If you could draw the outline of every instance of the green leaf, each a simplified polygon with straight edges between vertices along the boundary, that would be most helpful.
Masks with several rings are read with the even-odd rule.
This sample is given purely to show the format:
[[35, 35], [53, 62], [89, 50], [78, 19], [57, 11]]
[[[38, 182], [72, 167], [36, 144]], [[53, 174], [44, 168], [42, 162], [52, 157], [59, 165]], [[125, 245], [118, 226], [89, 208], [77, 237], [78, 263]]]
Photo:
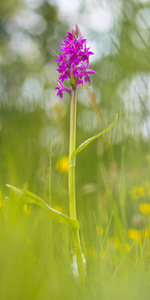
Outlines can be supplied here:
[[69, 225], [74, 230], [79, 230], [80, 225], [78, 220], [75, 220], [71, 219], [67, 216], [55, 210], [46, 203], [45, 203], [43, 199], [34, 194], [27, 190], [17, 188], [13, 186], [7, 184], [6, 186], [10, 188], [14, 191], [14, 193], [18, 195], [21, 200], [28, 203], [34, 203], [40, 206], [41, 206], [46, 209], [53, 219], [57, 220], [58, 222], [63, 223]]
[[85, 89], [89, 89], [90, 88], [84, 85], [79, 84], [79, 86]]
[[83, 150], [86, 146], [94, 140], [102, 135], [108, 131], [114, 126], [118, 119], [118, 112], [116, 115], [116, 119], [107, 129], [96, 135], [90, 138], [81, 144], [72, 154], [72, 160], [77, 154], [78, 153]]
[[71, 66], [71, 71], [70, 84], [73, 88], [75, 91], [76, 87], [76, 83], [73, 76], [72, 68]]

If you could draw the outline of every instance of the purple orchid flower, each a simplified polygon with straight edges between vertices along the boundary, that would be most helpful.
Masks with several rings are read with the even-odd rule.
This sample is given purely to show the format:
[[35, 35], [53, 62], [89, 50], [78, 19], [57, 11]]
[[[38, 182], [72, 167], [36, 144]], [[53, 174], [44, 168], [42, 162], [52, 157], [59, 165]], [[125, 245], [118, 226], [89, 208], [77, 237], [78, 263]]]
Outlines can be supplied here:
[[63, 98], [63, 91], [67, 91], [70, 95], [71, 93], [71, 89], [67, 88], [64, 87], [64, 83], [59, 80], [57, 80], [59, 84], [59, 86], [54, 88], [56, 89], [54, 90], [58, 90], [57, 96], [60, 96], [58, 97]]
[[54, 90], [58, 90], [57, 97], [58, 95], [61, 99], [63, 96], [63, 91], [67, 91], [71, 96], [71, 89], [65, 87], [64, 83], [62, 83], [66, 80], [71, 78], [71, 74], [73, 75], [75, 84], [76, 85], [72, 88], [78, 88], [81, 84], [83, 87], [83, 80], [87, 83], [91, 84], [90, 83], [90, 75], [96, 73], [89, 64], [89, 56], [95, 54], [89, 49], [91, 48], [86, 48], [86, 46], [87, 40], [81, 36], [81, 33], [77, 24], [74, 31], [74, 29], [66, 34], [67, 40], [63, 40], [62, 43], [60, 50], [61, 52], [56, 60], [54, 60], [58, 62], [58, 69], [56, 69], [59, 73], [60, 75], [58, 80], [59, 86], [54, 88], [56, 89]]

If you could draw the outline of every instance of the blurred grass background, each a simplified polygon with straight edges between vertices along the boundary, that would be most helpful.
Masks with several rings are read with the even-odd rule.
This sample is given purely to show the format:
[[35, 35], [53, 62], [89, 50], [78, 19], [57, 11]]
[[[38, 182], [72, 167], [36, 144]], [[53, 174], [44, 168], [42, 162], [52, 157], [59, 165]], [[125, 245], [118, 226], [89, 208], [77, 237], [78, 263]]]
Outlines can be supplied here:
[[[91, 0], [79, 0], [74, 2], [67, 0], [5, 0], [0, 5], [0, 188], [2, 192], [0, 203], [0, 268], [1, 272], [0, 289], [0, 299], [56, 299], [99, 298], [106, 299], [119, 297], [121, 299], [148, 299], [149, 291], [148, 284], [149, 276], [150, 246], [149, 242], [150, 226], [149, 222], [150, 204], [150, 154], [149, 150], [150, 134], [150, 66], [149, 62], [150, 44], [150, 1], [142, 0]], [[92, 77], [93, 85], [90, 91], [82, 89], [78, 90], [77, 124], [77, 146], [91, 136], [105, 129], [115, 118], [116, 112], [119, 112], [119, 120], [113, 129], [107, 134], [91, 144], [77, 158], [76, 183], [77, 212], [81, 225], [82, 246], [87, 262], [87, 290], [82, 292], [72, 277], [69, 267], [70, 258], [72, 255], [69, 251], [69, 229], [53, 221], [53, 245], [50, 244], [51, 224], [47, 215], [39, 208], [18, 203], [5, 185], [7, 183], [21, 188], [25, 188], [40, 196], [48, 203], [49, 199], [49, 150], [50, 140], [52, 136], [52, 205], [68, 215], [68, 194], [67, 161], [58, 160], [68, 155], [69, 121], [69, 97], [66, 93], [63, 99], [57, 99], [55, 89], [57, 79], [55, 57], [53, 50], [58, 54], [60, 44], [65, 35], [77, 22], [84, 37], [88, 39], [88, 45], [95, 54], [90, 61], [97, 74]]]

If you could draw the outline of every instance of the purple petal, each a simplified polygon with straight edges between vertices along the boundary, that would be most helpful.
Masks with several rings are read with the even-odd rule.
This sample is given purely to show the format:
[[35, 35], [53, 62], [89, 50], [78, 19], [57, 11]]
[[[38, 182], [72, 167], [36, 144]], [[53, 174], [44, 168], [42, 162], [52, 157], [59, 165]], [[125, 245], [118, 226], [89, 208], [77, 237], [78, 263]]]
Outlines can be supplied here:
[[87, 69], [86, 72], [88, 74], [94, 74], [97, 73], [93, 70]]
[[60, 96], [58, 97], [63, 98], [63, 94], [61, 90], [59, 92], [58, 90], [57, 96]]
[[60, 88], [64, 88], [64, 83], [59, 80], [57, 80], [58, 84], [59, 82]]
[[81, 79], [77, 80], [76, 84], [78, 85], [82, 85], [83, 87], [83, 81], [84, 80]]
[[68, 74], [64, 73], [59, 77], [59, 80], [63, 81], [68, 79], [69, 75], [68, 77]]
[[90, 83], [90, 79], [89, 75], [86, 75], [84, 79], [86, 83]]

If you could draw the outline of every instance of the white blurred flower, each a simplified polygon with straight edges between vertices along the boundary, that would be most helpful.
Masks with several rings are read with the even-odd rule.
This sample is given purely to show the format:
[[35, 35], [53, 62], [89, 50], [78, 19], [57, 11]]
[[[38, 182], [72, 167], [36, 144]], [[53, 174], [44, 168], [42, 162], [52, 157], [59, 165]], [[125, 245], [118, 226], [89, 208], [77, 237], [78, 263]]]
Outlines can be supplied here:
[[[78, 278], [78, 268], [76, 254], [73, 256], [73, 261], [71, 265], [71, 270], [75, 278]], [[83, 261], [84, 265], [84, 269], [86, 269], [86, 262], [84, 254], [82, 252]]]

